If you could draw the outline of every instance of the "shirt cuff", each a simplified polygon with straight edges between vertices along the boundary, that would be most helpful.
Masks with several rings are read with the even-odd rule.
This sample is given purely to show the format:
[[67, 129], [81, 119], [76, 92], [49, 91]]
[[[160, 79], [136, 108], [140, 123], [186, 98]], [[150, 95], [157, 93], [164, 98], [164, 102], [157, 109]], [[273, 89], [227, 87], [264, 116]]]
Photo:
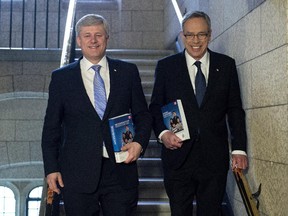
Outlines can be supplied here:
[[161, 132], [158, 137], [158, 141], [161, 143], [163, 143], [161, 137], [162, 139], [163, 134], [169, 131], [170, 130], [165, 130]]
[[239, 155], [243, 155], [247, 156], [246, 152], [241, 150], [234, 150], [233, 152], [232, 150], [232, 155], [239, 154]]

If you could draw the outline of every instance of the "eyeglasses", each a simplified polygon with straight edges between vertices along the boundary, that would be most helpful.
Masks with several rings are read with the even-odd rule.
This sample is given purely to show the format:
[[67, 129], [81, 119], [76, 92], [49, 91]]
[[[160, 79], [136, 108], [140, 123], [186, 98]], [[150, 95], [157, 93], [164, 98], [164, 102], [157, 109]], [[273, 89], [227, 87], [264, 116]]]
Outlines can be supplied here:
[[193, 34], [187, 33], [189, 34], [184, 34], [184, 35], [187, 40], [191, 40], [195, 39], [196, 36], [198, 40], [203, 40], [207, 38], [208, 34], [209, 33], [203, 33]]

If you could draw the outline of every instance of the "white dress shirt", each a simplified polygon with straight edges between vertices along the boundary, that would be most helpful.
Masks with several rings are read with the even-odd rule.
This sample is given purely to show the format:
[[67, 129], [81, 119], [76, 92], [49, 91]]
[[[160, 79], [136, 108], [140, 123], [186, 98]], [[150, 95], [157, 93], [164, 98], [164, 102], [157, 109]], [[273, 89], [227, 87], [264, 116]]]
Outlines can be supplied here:
[[[187, 52], [187, 50], [185, 50], [185, 56], [188, 70], [191, 82], [193, 87], [194, 92], [195, 94], [195, 79], [197, 71], [197, 67], [193, 64], [197, 61], [195, 59], [190, 56]], [[209, 52], [206, 52], [204, 56], [199, 60], [201, 63], [201, 68], [202, 72], [205, 77], [206, 82], [206, 86], [208, 85], [208, 81], [209, 71], [210, 62], [209, 58], [210, 56]]]
[[[95, 109], [94, 96], [94, 91], [93, 82], [95, 74], [95, 71], [91, 68], [94, 64], [91, 63], [87, 58], [83, 57], [84, 58], [80, 60], [80, 64], [81, 74], [86, 92], [91, 102]], [[106, 94], [106, 99], [108, 100], [110, 92], [110, 79], [108, 62], [106, 56], [104, 56], [97, 65], [101, 65], [100, 72], [100, 74], [104, 82]], [[103, 157], [107, 158], [109, 157], [105, 145], [103, 145]]]
[[[195, 94], [195, 79], [197, 71], [197, 67], [193, 64], [198, 60], [196, 60], [188, 54], [187, 50], [185, 50], [185, 56], [188, 70], [192, 86]], [[210, 56], [209, 52], [206, 52], [203, 57], [199, 60], [201, 63], [201, 68], [202, 72], [205, 77], [206, 81], [206, 86], [208, 86], [209, 69], [210, 63]], [[234, 150], [233, 152], [232, 150], [232, 154], [236, 154], [247, 155], [245, 151], [239, 150]], [[164, 133], [168, 131], [169, 130], [165, 130], [161, 132], [158, 138], [160, 138], [159, 139], [161, 143], [161, 138]]]
[[[95, 64], [93, 64], [84, 57], [80, 61], [80, 65], [81, 73], [83, 81], [86, 91], [93, 106], [95, 107], [94, 100], [94, 91], [93, 82], [95, 74], [95, 72], [91, 67]], [[100, 74], [104, 82], [106, 94], [106, 99], [108, 100], [109, 95], [110, 91], [110, 81], [109, 68], [106, 56], [104, 56], [97, 65], [101, 65], [100, 72]]]

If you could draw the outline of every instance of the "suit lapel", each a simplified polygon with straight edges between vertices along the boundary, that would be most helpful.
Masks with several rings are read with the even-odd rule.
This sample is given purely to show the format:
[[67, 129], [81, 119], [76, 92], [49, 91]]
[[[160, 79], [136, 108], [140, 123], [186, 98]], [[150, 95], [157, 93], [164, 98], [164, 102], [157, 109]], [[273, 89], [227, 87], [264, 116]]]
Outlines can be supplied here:
[[187, 97], [187, 101], [191, 101], [197, 106], [198, 106], [196, 98], [191, 80], [187, 66], [186, 58], [185, 55], [185, 51], [184, 49], [180, 58], [180, 63], [177, 65], [181, 66], [180, 71], [182, 72], [180, 73], [182, 77], [181, 79], [183, 84], [182, 88], [181, 88], [184, 93], [185, 97]]
[[116, 89], [115, 87], [117, 80], [117, 75], [118, 69], [117, 64], [113, 60], [108, 57], [107, 58], [109, 68], [110, 84], [110, 91], [108, 99], [106, 108], [104, 113], [103, 120], [107, 118], [109, 115], [109, 114], [113, 107], [113, 98], [116, 92], [115, 93]]
[[205, 105], [205, 104], [208, 100], [211, 94], [217, 86], [217, 80], [219, 77], [220, 70], [219, 65], [219, 60], [217, 60], [217, 57], [212, 51], [208, 50], [210, 54], [210, 65], [209, 70], [208, 85], [204, 96], [203, 101], [201, 105], [201, 107]]
[[81, 95], [80, 99], [82, 100], [80, 101], [78, 101], [79, 106], [84, 106], [85, 113], [93, 115], [94, 118], [100, 118], [97, 113], [92, 103], [91, 102], [89, 97], [86, 91], [81, 73], [80, 62], [81, 58], [73, 64], [71, 66], [72, 74], [73, 74], [71, 78], [72, 80], [72, 88], [78, 88], [79, 90], [79, 94]]

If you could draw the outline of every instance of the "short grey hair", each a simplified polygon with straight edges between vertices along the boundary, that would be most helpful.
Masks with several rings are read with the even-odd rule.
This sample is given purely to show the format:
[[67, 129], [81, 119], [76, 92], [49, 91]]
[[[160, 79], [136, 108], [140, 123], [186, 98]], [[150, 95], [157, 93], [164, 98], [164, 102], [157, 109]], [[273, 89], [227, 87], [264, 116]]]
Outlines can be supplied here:
[[209, 16], [205, 13], [201, 11], [191, 11], [193, 12], [189, 12], [184, 15], [182, 22], [182, 30], [184, 30], [184, 24], [185, 24], [187, 20], [194, 18], [203, 18], [206, 22], [208, 26], [208, 31], [211, 32], [211, 21]]
[[104, 29], [106, 33], [106, 36], [109, 37], [109, 25], [107, 21], [103, 16], [96, 14], [88, 14], [79, 19], [78, 23], [77, 21], [75, 28], [76, 34], [77, 37], [79, 35], [81, 28], [82, 27], [86, 26], [103, 25]]

